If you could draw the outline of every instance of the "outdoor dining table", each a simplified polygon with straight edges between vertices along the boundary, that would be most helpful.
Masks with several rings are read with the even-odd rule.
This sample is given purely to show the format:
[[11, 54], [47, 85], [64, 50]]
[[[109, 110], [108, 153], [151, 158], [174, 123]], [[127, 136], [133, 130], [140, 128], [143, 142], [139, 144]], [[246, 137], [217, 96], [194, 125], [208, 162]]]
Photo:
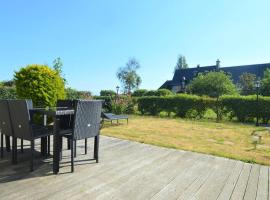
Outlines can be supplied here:
[[52, 117], [54, 122], [53, 135], [53, 173], [56, 174], [59, 172], [60, 152], [60, 145], [61, 137], [59, 133], [60, 131], [60, 117], [64, 115], [74, 115], [74, 109], [72, 108], [62, 107], [58, 108], [60, 107], [56, 108], [38, 108], [30, 109], [30, 114], [32, 115], [36, 113], [37, 114], [43, 115], [45, 120], [44, 121], [45, 124], [43, 125], [46, 125], [46, 118], [48, 117]]

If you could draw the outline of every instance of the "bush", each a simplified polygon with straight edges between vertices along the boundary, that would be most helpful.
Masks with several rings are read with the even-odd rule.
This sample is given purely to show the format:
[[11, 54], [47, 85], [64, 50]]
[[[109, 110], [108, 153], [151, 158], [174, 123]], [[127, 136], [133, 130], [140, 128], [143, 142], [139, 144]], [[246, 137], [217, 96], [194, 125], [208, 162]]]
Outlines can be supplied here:
[[91, 92], [87, 91], [79, 91], [75, 89], [70, 88], [66, 88], [65, 90], [66, 94], [66, 99], [92, 99], [92, 95]]
[[12, 87], [0, 86], [0, 99], [16, 99], [17, 97], [16, 91], [15, 87]]
[[167, 89], [160, 89], [158, 90], [150, 90], [145, 93], [144, 96], [166, 96], [174, 94], [169, 90]]
[[186, 117], [186, 114], [192, 110], [193, 115], [188, 115], [190, 116], [198, 118], [202, 118], [207, 109], [213, 102], [214, 101], [210, 98], [206, 97], [201, 97], [193, 95], [181, 94], [179, 95], [174, 95], [162, 97], [144, 97], [138, 98], [138, 110], [143, 114], [145, 114], [156, 115], [162, 111], [169, 113], [176, 113], [177, 116], [182, 117]]
[[134, 97], [140, 97], [145, 96], [145, 93], [147, 93], [147, 90], [145, 89], [139, 89], [135, 91], [134, 91], [132, 95]]
[[116, 92], [112, 90], [101, 90], [100, 92], [100, 96], [115, 96], [116, 94]]
[[50, 106], [55, 106], [58, 99], [64, 99], [65, 97], [64, 80], [60, 76], [58, 72], [52, 69], [45, 65], [29, 65], [24, 68], [21, 68], [17, 73], [16, 71], [14, 77], [16, 88], [17, 94], [19, 98], [28, 99], [32, 99], [34, 105], [39, 107]]
[[166, 96], [174, 94], [169, 90], [167, 89], [158, 89], [157, 92], [157, 96]]
[[227, 111], [231, 112], [232, 116], [232, 117], [236, 117], [238, 120], [242, 122], [252, 121], [258, 116], [265, 123], [269, 122], [270, 114], [270, 97], [261, 97], [260, 95], [258, 105], [257, 104], [257, 99], [256, 95], [251, 95], [253, 96], [223, 96], [221, 99], [223, 105], [226, 109]]
[[94, 96], [94, 99], [100, 100], [104, 100], [103, 108], [105, 112], [112, 112], [112, 104], [114, 100], [115, 99], [111, 99], [113, 98], [109, 96]]

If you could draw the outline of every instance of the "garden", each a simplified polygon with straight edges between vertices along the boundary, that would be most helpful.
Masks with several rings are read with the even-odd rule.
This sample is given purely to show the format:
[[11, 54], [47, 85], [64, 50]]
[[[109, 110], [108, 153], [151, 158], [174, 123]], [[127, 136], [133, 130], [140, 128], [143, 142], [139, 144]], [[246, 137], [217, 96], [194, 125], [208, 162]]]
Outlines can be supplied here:
[[119, 87], [115, 90], [101, 90], [99, 95], [92, 95], [90, 91], [81, 91], [68, 87], [62, 71], [62, 63], [60, 59], [55, 59], [53, 67], [42, 65], [29, 65], [15, 72], [14, 79], [7, 81], [2, 81], [0, 85], [0, 99], [32, 99], [36, 107], [55, 106], [58, 99], [104, 99], [103, 112], [128, 115], [131, 119], [129, 124], [111, 125], [107, 123], [101, 134], [166, 147], [211, 154], [251, 162], [270, 165], [270, 134], [267, 128], [270, 117], [270, 99], [269, 95], [270, 81], [270, 70], [266, 70], [263, 78], [260, 82], [260, 88], [256, 87], [256, 77], [250, 74], [242, 74], [240, 85], [234, 85], [229, 75], [221, 71], [217, 71], [200, 74], [188, 84], [185, 93], [177, 94], [167, 89], [149, 90], [138, 88], [142, 80], [135, 71], [140, 67], [136, 60], [130, 60], [125, 67], [118, 70], [117, 77], [123, 86], [121, 92]]

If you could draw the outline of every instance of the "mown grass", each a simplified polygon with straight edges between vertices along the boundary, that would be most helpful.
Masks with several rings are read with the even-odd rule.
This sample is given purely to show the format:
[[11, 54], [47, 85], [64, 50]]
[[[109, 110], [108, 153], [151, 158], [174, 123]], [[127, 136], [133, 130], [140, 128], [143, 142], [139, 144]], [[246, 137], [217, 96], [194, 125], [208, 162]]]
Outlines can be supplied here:
[[[270, 165], [270, 135], [269, 131], [261, 127], [256, 127], [253, 125], [249, 125], [240, 123], [226, 122], [217, 123], [213, 121], [205, 121], [165, 118], [142, 116], [130, 116], [129, 124], [127, 126], [124, 120], [120, 125], [114, 125], [106, 124], [104, 129], [102, 130], [102, 134], [123, 139], [133, 140], [138, 142], [151, 144], [165, 147], [185, 150], [209, 154], [235, 159], [251, 163], [257, 163], [266, 165]], [[262, 141], [255, 150], [252, 140], [251, 133], [254, 131], [260, 131], [258, 132], [262, 137]]]

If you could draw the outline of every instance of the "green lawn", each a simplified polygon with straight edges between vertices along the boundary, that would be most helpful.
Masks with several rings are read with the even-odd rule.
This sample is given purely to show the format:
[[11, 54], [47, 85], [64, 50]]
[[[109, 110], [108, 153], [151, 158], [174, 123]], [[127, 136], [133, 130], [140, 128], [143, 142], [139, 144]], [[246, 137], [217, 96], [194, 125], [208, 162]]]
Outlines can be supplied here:
[[[240, 123], [234, 123], [226, 122], [218, 123], [210, 121], [198, 121], [192, 120], [176, 119], [140, 116], [130, 116], [129, 124], [127, 126], [124, 120], [120, 125], [111, 125], [107, 123], [101, 133], [104, 135], [146, 143], [171, 148], [187, 150], [236, 159], [248, 162], [270, 165], [270, 135], [269, 131], [263, 128]], [[259, 133], [262, 137], [262, 141], [255, 150], [252, 141], [251, 133], [255, 130], [261, 131]]]

